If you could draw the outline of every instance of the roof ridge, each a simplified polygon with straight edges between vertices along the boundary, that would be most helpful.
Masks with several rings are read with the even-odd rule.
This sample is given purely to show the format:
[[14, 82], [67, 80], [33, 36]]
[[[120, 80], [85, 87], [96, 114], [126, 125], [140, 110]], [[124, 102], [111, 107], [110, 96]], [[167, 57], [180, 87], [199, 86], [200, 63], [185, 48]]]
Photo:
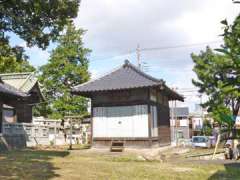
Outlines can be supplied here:
[[0, 74], [0, 76], [5, 76], [18, 75], [25, 75], [33, 73], [36, 73], [34, 71], [32, 72], [25, 72], [11, 73], [4, 73]]
[[22, 96], [27, 96], [27, 94], [16, 88], [12, 86], [7, 83], [0, 83], [0, 86], [8, 91], [10, 91], [10, 93], [15, 95]]
[[97, 81], [111, 74], [116, 72], [122, 68], [128, 67], [132, 69], [132, 70], [148, 79], [155, 82], [156, 83], [161, 83], [165, 84], [165, 83], [162, 79], [158, 79], [151, 76], [147, 74], [142, 71], [137, 67], [131, 63], [126, 59], [123, 64], [115, 68], [110, 71], [106, 72], [99, 77], [86, 82], [79, 85], [73, 87], [73, 91], [78, 88], [83, 86], [87, 84], [89, 84], [95, 81]]
[[30, 78], [33, 77], [34, 77], [35, 72], [31, 72], [33, 73], [29, 73], [28, 77], [26, 78], [24, 82], [20, 87], [19, 89], [22, 90], [22, 89]]
[[115, 68], [110, 71], [103, 73], [100, 77], [93, 79], [92, 79], [88, 81], [73, 87], [73, 89], [75, 89], [82, 86], [93, 82], [94, 81], [100, 80], [102, 78], [120, 69], [124, 66], [122, 65], [119, 66]]
[[129, 62], [127, 59], [124, 64], [117, 68], [115, 68], [111, 71], [107, 73], [105, 73], [99, 77], [91, 80], [82, 84], [76, 86], [72, 88], [71, 92], [74, 93], [88, 97], [90, 97], [92, 92], [101, 91], [124, 90], [122, 89], [144, 88], [155, 87], [159, 87], [160, 90], [162, 90], [166, 91], [166, 94], [171, 97], [170, 99], [183, 101], [183, 97], [174, 91], [171, 90], [166, 84], [164, 80], [155, 78], [142, 71], [142, 70], [137, 67]]
[[151, 76], [145, 73], [137, 67], [131, 63], [126, 59], [123, 65], [121, 65], [115, 68], [110, 71], [106, 72], [99, 77], [86, 82], [73, 87], [74, 89], [90, 83], [94, 81], [100, 80], [102, 78], [122, 68], [125, 68], [127, 66], [134, 70], [136, 72], [153, 81], [159, 83], [165, 83], [162, 79], [158, 79]]

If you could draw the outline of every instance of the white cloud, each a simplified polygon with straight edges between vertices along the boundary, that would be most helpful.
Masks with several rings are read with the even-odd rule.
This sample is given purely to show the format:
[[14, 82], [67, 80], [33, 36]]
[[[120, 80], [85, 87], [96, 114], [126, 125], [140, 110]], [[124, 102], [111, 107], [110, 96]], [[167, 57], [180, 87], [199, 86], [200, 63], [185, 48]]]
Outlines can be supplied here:
[[94, 69], [92, 69], [91, 71], [90, 69], [91, 79], [95, 79], [100, 75], [98, 71]]
[[[237, 4], [233, 4], [231, 0], [168, 0], [150, 0], [152, 1], [142, 0], [86, 0], [81, 2], [79, 14], [75, 21], [77, 26], [88, 30], [84, 37], [85, 46], [89, 48], [93, 51], [90, 57], [90, 70], [93, 79], [105, 72], [109, 72], [113, 68], [123, 63], [124, 59], [128, 59], [132, 62], [136, 63], [136, 54], [126, 55], [129, 51], [134, 50], [139, 42], [141, 48], [160, 47], [206, 42], [221, 39], [218, 35], [222, 33], [222, 26], [219, 22], [226, 18], [231, 22], [239, 12], [240, 6]], [[193, 63], [190, 57], [191, 52], [197, 53], [205, 48], [206, 44], [198, 47], [194, 47], [169, 49], [158, 51], [141, 52], [141, 60], [147, 63], [148, 69], [150, 74], [158, 78], [163, 78], [170, 87], [178, 87], [179, 89], [190, 88], [195, 88], [190, 81], [196, 76], [192, 71]], [[48, 51], [44, 51], [36, 47], [28, 48], [25, 43], [21, 43], [25, 48], [27, 53], [30, 57], [30, 62], [35, 66], [39, 66], [46, 63], [50, 55]], [[186, 93], [186, 103], [178, 104], [182, 106], [185, 105], [191, 106], [195, 103], [200, 103], [195, 91], [194, 93]], [[17, 44], [22, 41], [15, 37], [14, 40]], [[220, 44], [210, 44], [211, 47], [216, 47]], [[50, 45], [49, 49], [55, 48]]]
[[47, 50], [43, 50], [35, 46], [30, 48], [30, 47], [27, 46], [25, 42], [23, 42], [18, 45], [24, 47], [25, 50], [27, 55], [30, 57], [30, 61], [33, 66], [37, 67], [46, 63], [47, 63], [48, 57], [49, 59], [50, 54]]
[[221, 2], [218, 0], [212, 0], [207, 3], [205, 3], [205, 6], [194, 11], [187, 11], [184, 13], [178, 18], [173, 22], [168, 22], [168, 24], [167, 25], [179, 31], [183, 32], [188, 36], [189, 42], [193, 43], [194, 42], [201, 42], [214, 40], [219, 38], [219, 35], [222, 34], [222, 26], [220, 23], [222, 20], [226, 18], [231, 22], [233, 21], [234, 17], [236, 17], [239, 12], [239, 7], [232, 3], [231, 1], [227, 0], [222, 0]]
[[[121, 63], [127, 58], [133, 62], [136, 62], [136, 54], [130, 55], [122, 55], [136, 48], [138, 42], [142, 48], [172, 46], [182, 44], [196, 43], [217, 40], [222, 31], [222, 27], [220, 21], [226, 18], [231, 21], [239, 12], [240, 5], [233, 4], [231, 0], [168, 0], [150, 0], [152, 1], [142, 0], [86, 0], [81, 2], [79, 14], [75, 21], [77, 26], [88, 30], [84, 37], [85, 46], [89, 48], [93, 51], [90, 57], [90, 70], [93, 79], [105, 72], [107, 72]], [[165, 79], [167, 83], [170, 87], [186, 88], [194, 88], [190, 80], [196, 76], [192, 70], [193, 64], [189, 54], [193, 52], [197, 53], [201, 50], [205, 48], [206, 44], [198, 47], [170, 49], [159, 51], [142, 52], [141, 57], [142, 61], [146, 62], [149, 67], [149, 73], [156, 77]], [[24, 42], [20, 44], [25, 47], [27, 55], [29, 55], [31, 64], [38, 66], [46, 63], [50, 55], [48, 51], [44, 51], [36, 47], [28, 48]], [[186, 103], [180, 105], [191, 105], [199, 102], [199, 98], [195, 95], [187, 96]], [[210, 44], [215, 47], [220, 44]], [[110, 57], [117, 56], [114, 58]]]
[[[104, 72], [110, 70], [121, 63], [127, 56], [132, 62], [136, 62], [136, 55], [122, 56], [114, 58], [108, 58], [104, 60], [105, 57], [117, 56], [135, 49], [138, 43], [140, 43], [141, 48], [157, 47], [172, 46], [181, 44], [198, 43], [212, 41], [219, 39], [218, 35], [222, 33], [222, 28], [220, 21], [226, 18], [231, 21], [239, 12], [239, 5], [233, 4], [231, 0], [180, 0], [153, 0], [149, 1], [137, 0], [100, 0], [87, 0], [82, 1], [78, 17], [75, 21], [77, 26], [88, 30], [84, 38], [85, 45], [94, 51], [90, 57], [91, 63], [90, 68], [92, 73], [95, 77]], [[190, 57], [191, 52], [197, 53], [205, 48], [207, 44], [198, 47], [194, 47], [173, 49], [169, 49], [160, 51], [142, 52], [141, 59], [146, 62], [149, 67], [149, 73], [159, 78], [165, 79], [168, 85], [180, 88], [194, 88], [190, 80], [196, 76], [192, 71], [193, 63]], [[195, 95], [187, 97], [185, 104], [199, 103], [199, 98]], [[220, 44], [211, 44], [211, 47], [216, 47]]]
[[233, 4], [230, 0], [204, 0], [200, 1], [188, 0], [182, 0], [181, 2], [174, 0], [167, 1], [161, 0], [142, 1], [138, 0], [124, 0], [120, 1], [108, 0], [88, 0], [82, 2], [80, 9], [78, 18], [75, 21], [76, 25], [83, 28], [88, 29], [85, 39], [86, 44], [94, 50], [94, 54], [102, 54], [109, 53], [117, 54], [134, 49], [139, 42], [143, 48], [144, 47], [163, 46], [173, 44], [182, 44], [188, 42], [210, 41], [217, 38], [217, 36], [221, 31], [220, 21], [226, 17], [234, 17], [238, 12], [237, 10], [238, 6]]

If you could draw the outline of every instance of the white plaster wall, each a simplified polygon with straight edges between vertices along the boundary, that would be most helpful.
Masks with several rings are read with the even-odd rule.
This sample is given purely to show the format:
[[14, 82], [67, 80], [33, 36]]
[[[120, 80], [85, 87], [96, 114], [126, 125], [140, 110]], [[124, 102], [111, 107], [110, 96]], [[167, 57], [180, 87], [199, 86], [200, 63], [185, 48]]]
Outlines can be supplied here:
[[93, 137], [148, 137], [148, 116], [147, 105], [138, 105], [136, 106], [130, 106], [108, 107], [95, 107], [93, 110]]
[[180, 125], [181, 127], [186, 126], [188, 126], [188, 119], [181, 119], [180, 121]]

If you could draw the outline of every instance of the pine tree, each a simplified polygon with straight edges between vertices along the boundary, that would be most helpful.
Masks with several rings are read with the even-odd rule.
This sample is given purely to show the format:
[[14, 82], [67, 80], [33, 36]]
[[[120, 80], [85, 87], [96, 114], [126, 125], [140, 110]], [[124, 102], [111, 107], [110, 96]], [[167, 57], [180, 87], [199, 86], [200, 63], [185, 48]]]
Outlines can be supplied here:
[[235, 122], [237, 116], [240, 108], [240, 49], [239, 45], [240, 39], [240, 15], [236, 17], [236, 18], [232, 25], [229, 25], [227, 21], [225, 20], [221, 22], [224, 26], [224, 31], [223, 36], [224, 40], [224, 44], [219, 48], [214, 51], [207, 47], [206, 51], [203, 51], [198, 55], [193, 54], [191, 55], [194, 62], [194, 69], [193, 69], [197, 76], [197, 80], [193, 80], [193, 84], [198, 87], [200, 93], [205, 93], [209, 98], [207, 102], [202, 105], [208, 107], [208, 109], [219, 122], [220, 124], [223, 123], [227, 124], [230, 131], [234, 128]]
[[88, 71], [88, 66], [89, 62], [87, 56], [91, 51], [83, 46], [82, 37], [85, 31], [81, 29], [76, 29], [71, 22], [66, 28], [66, 32], [61, 35], [59, 39], [57, 48], [52, 51], [50, 58], [48, 63], [40, 68], [40, 81], [44, 87], [44, 93], [48, 101], [48, 108], [45, 107], [41, 112], [42, 115], [46, 115], [46, 113], [50, 113], [50, 116], [57, 118], [61, 118], [69, 113], [77, 115], [81, 114], [86, 113], [87, 109], [87, 102], [85, 98], [77, 96], [73, 96], [70, 92], [72, 87], [85, 82], [89, 79], [90, 75]]

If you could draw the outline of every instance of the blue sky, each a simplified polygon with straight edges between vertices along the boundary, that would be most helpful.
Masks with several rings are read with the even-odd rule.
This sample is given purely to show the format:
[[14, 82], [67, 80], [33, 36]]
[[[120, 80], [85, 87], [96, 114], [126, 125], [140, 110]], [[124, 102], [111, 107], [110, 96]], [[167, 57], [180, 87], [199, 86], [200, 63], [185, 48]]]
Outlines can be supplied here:
[[[113, 68], [122, 64], [125, 59], [129, 59], [132, 63], [136, 64], [136, 53], [128, 54], [127, 53], [136, 49], [138, 43], [141, 48], [163, 47], [217, 41], [222, 41], [219, 36], [222, 32], [222, 28], [220, 21], [226, 18], [231, 22], [240, 11], [240, 6], [232, 3], [232, 0], [200, 0], [182, 0], [180, 4], [178, 0], [165, 1], [163, 0], [154, 0], [148, 1], [138, 0], [124, 1], [110, 0], [83, 0], [81, 4], [78, 16], [75, 20], [76, 26], [87, 30], [83, 38], [86, 47], [92, 49], [92, 53], [89, 57], [90, 61], [90, 68], [93, 78], [101, 74], [109, 71]], [[148, 67], [145, 71], [155, 77], [164, 79], [170, 87], [178, 87], [180, 92], [187, 96], [186, 103], [178, 104], [181, 106], [192, 104], [199, 102], [199, 98], [196, 96], [196, 92], [187, 93], [182, 91], [183, 88], [194, 88], [191, 83], [191, 79], [196, 77], [192, 71], [193, 64], [190, 56], [191, 52], [198, 53], [205, 48], [207, 44], [213, 48], [218, 47], [220, 43], [207, 43], [199, 46], [143, 52], [141, 54], [141, 59]], [[50, 52], [56, 45], [51, 44], [45, 52], [36, 47], [28, 48], [23, 41], [11, 33], [11, 44], [25, 46], [27, 55], [30, 57], [30, 63], [37, 67], [47, 63]]]

